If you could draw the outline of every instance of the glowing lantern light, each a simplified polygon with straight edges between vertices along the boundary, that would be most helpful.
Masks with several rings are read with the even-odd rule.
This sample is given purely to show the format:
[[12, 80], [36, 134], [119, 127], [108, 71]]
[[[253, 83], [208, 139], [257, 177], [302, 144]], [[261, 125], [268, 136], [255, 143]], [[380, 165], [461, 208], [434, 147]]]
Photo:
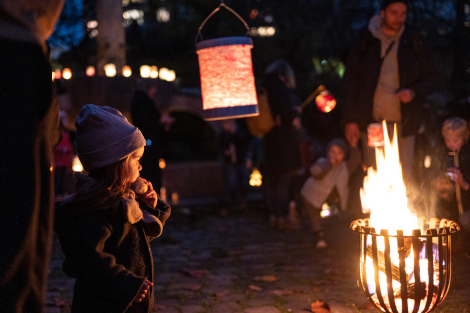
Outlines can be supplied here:
[[159, 168], [164, 169], [166, 167], [166, 163], [164, 159], [162, 158], [160, 158], [159, 161]]
[[323, 90], [316, 98], [316, 102], [317, 108], [321, 111], [325, 113], [327, 113], [331, 111], [335, 108], [336, 104], [336, 100], [333, 95], [326, 90]]
[[159, 74], [157, 66], [151, 66], [150, 69], [150, 77], [153, 78], [158, 78]]
[[[251, 52], [253, 45], [250, 37], [226, 37], [201, 41], [196, 43], [196, 48], [198, 56], [199, 64], [204, 115], [204, 120], [214, 120], [232, 118], [238, 118], [259, 115], [258, 110], [252, 63]], [[244, 23], [249, 35], [250, 30], [247, 24], [238, 14], [228, 7], [222, 2], [206, 19], [200, 26], [196, 39], [202, 39], [201, 30], [207, 20], [223, 6], [237, 16]]]
[[54, 79], [61, 79], [62, 77], [62, 73], [60, 69], [56, 69], [54, 72]]
[[74, 156], [72, 160], [72, 170], [75, 172], [81, 172], [83, 171], [83, 167], [78, 157], [79, 156]]
[[71, 78], [72, 77], [72, 73], [70, 69], [68, 68], [64, 68], [62, 72], [62, 77], [67, 80]]
[[159, 71], [159, 76], [161, 80], [167, 80], [167, 76], [169, 71], [168, 69], [163, 67], [163, 69], [162, 67]]
[[132, 75], [132, 71], [130, 67], [130, 66], [127, 65], [123, 67], [122, 71], [122, 75], [126, 77], [130, 77]]
[[95, 70], [94, 66], [88, 66], [86, 69], [86, 76], [94, 76], [95, 74]]
[[110, 63], [105, 65], [104, 64], [105, 75], [108, 77], [114, 77], [116, 74], [116, 66], [114, 64]]
[[175, 71], [173, 70], [169, 70], [167, 74], [166, 80], [170, 82], [175, 81], [176, 77]]
[[249, 182], [250, 186], [258, 187], [262, 185], [262, 176], [257, 168], [254, 168], [251, 174], [250, 175], [250, 180]]
[[149, 78], [150, 76], [150, 66], [146, 65], [142, 65], [140, 68], [140, 74], [142, 78]]
[[55, 72], [52, 72], [52, 81], [56, 80], [55, 79]]

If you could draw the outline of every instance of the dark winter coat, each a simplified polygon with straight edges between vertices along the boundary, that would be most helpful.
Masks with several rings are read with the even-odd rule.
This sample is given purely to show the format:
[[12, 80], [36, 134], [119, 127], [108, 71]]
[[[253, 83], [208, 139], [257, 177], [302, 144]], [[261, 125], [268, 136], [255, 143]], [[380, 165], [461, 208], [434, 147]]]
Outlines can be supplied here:
[[268, 176], [277, 175], [301, 168], [300, 149], [300, 137], [299, 133], [293, 126], [293, 119], [299, 114], [295, 106], [294, 99], [292, 92], [275, 74], [268, 74], [260, 85], [267, 90], [269, 104], [273, 117], [281, 122], [273, 128], [270, 132], [263, 137], [263, 163], [262, 170], [263, 174]]
[[[140, 217], [135, 218], [136, 212], [124, 201], [119, 201], [109, 209], [85, 211], [77, 204], [71, 195], [70, 200], [64, 200], [63, 204], [57, 209], [55, 230], [59, 236], [60, 243], [66, 257], [62, 268], [66, 274], [76, 279], [72, 308], [72, 312], [117, 312], [151, 312], [153, 307], [153, 287], [141, 303], [132, 303], [140, 288], [147, 278], [152, 283], [154, 278], [153, 260], [149, 242], [151, 238], [146, 230], [146, 225]], [[145, 206], [147, 211], [159, 219], [160, 228], [154, 236], [159, 235], [163, 226], [171, 211], [170, 207], [159, 200], [156, 209], [152, 209], [139, 202], [141, 208]], [[133, 204], [138, 203], [132, 198]]]
[[[365, 132], [369, 123], [373, 122], [373, 101], [382, 63], [381, 56], [381, 43], [379, 39], [375, 38], [366, 26], [360, 33], [348, 56], [345, 73], [342, 83], [342, 125], [352, 122], [358, 123], [360, 130]], [[421, 124], [423, 115], [423, 102], [425, 98], [434, 88], [437, 82], [437, 71], [431, 56], [421, 36], [409, 27], [405, 27], [403, 34], [401, 35], [397, 54], [399, 73], [399, 89], [406, 88], [412, 89], [416, 93], [415, 97], [411, 102], [401, 105], [402, 136], [415, 135]]]

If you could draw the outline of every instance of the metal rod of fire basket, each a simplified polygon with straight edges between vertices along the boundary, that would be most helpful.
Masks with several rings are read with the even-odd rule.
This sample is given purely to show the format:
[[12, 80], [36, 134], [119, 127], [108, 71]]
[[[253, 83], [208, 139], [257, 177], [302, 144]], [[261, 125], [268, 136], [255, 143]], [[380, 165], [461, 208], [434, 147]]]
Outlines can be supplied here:
[[[447, 262], [447, 259], [448, 258], [444, 257], [443, 246], [443, 242], [444, 236], [439, 236], [438, 239], [438, 251], [439, 273], [439, 287], [436, 306], [440, 304], [443, 300], [443, 293], [445, 290], [445, 285], [446, 285], [445, 281], [447, 281], [443, 272], [444, 270], [444, 262], [448, 263]], [[439, 234], [441, 235], [443, 231], [446, 231], [443, 229], [439, 229]]]
[[433, 236], [437, 235], [437, 233], [435, 229], [428, 229], [427, 231], [426, 246], [426, 257], [428, 261], [428, 280], [427, 299], [425, 307], [423, 311], [423, 312], [427, 312], [432, 302], [434, 293], [434, 269], [433, 246]]
[[[441, 246], [446, 249], [442, 254], [444, 263], [442, 272], [443, 280], [446, 281], [442, 284], [443, 286], [443, 293], [439, 303], [441, 303], [446, 296], [449, 289], [451, 277], [451, 237], [450, 228], [444, 227], [439, 229], [439, 234], [443, 234], [442, 239]], [[441, 269], [440, 272], [441, 275]]]
[[391, 256], [390, 245], [390, 238], [388, 235], [388, 230], [386, 229], [382, 229], [381, 232], [381, 236], [383, 236], [384, 240], [384, 255], [385, 259], [384, 261], [386, 278], [387, 280], [387, 291], [390, 308], [392, 312], [398, 312], [396, 306], [395, 302], [393, 289], [392, 270]]
[[402, 308], [401, 313], [408, 313], [408, 293], [407, 286], [408, 282], [406, 279], [406, 273], [405, 269], [406, 265], [405, 261], [406, 255], [405, 247], [404, 243], [403, 230], [397, 230], [397, 243], [399, 259], [399, 270], [400, 276]]
[[378, 255], [377, 240], [377, 236], [372, 236], [372, 255], [373, 259], [374, 273], [376, 292], [377, 297], [381, 306], [382, 307], [378, 309], [381, 309], [388, 313], [390, 313], [384, 302], [383, 296], [381, 290], [379, 276], [379, 264]]
[[419, 313], [420, 302], [423, 297], [422, 294], [424, 290], [422, 290], [422, 286], [420, 274], [420, 270], [419, 255], [421, 247], [420, 243], [420, 239], [421, 233], [419, 229], [415, 229], [412, 234], [413, 234], [412, 242], [414, 255], [414, 276], [415, 280], [414, 291], [414, 298], [415, 302], [414, 304], [413, 313]]
[[362, 274], [361, 285], [363, 290], [368, 298], [370, 299], [371, 295], [368, 288], [367, 279], [366, 263], [367, 259], [367, 240], [370, 235], [370, 228], [366, 227], [363, 234], [361, 234], [361, 250], [362, 248], [361, 255], [361, 259], [362, 257], [361, 264], [361, 276]]

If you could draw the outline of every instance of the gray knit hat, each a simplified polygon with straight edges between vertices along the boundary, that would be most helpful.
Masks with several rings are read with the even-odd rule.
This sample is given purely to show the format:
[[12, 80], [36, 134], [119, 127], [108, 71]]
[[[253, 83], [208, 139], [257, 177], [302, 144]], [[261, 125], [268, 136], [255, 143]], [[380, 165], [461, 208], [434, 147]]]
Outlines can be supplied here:
[[88, 104], [83, 106], [77, 118], [75, 123], [77, 130], [76, 140], [78, 156], [83, 166], [85, 171], [89, 172], [112, 164], [116, 162], [140, 148], [146, 145], [146, 141], [139, 129], [128, 122], [125, 116], [119, 111], [113, 108], [106, 106], [99, 106], [92, 104]]

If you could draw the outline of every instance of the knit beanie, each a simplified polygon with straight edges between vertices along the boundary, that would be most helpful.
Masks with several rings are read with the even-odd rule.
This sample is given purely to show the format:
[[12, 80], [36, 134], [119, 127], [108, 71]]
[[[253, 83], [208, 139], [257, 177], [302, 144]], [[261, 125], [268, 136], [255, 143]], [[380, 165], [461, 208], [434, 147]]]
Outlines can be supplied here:
[[393, 4], [391, 3], [399, 2], [404, 3], [408, 8], [408, 1], [406, 0], [384, 0], [381, 5], [381, 10], [385, 9], [388, 5]]
[[335, 138], [330, 141], [327, 146], [327, 151], [329, 151], [332, 146], [337, 146], [342, 149], [345, 158], [347, 158], [349, 151], [349, 146], [347, 142], [342, 138], [338, 138]]
[[99, 106], [92, 104], [88, 104], [83, 106], [77, 118], [75, 123], [77, 130], [76, 141], [78, 156], [82, 164], [85, 171], [89, 172], [112, 164], [127, 156], [136, 150], [146, 145], [146, 141], [140, 130], [128, 122], [125, 116], [119, 111], [113, 108], [106, 106]]

